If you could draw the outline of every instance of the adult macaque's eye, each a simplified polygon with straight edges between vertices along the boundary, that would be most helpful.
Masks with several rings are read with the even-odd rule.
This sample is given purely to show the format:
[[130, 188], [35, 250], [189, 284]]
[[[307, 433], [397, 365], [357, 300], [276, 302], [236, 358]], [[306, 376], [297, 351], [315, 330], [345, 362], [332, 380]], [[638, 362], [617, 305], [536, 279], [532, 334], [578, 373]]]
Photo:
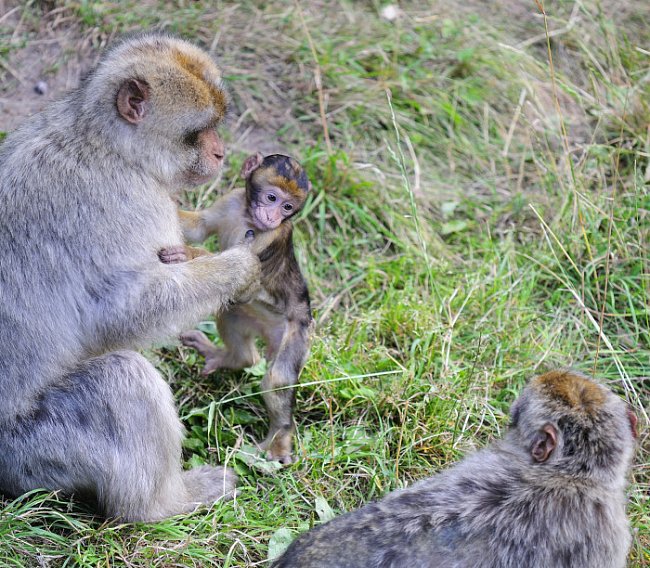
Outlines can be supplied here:
[[183, 141], [186, 145], [190, 146], [194, 146], [196, 145], [198, 141], [198, 137], [201, 131], [200, 130], [196, 130], [188, 133], [184, 136]]

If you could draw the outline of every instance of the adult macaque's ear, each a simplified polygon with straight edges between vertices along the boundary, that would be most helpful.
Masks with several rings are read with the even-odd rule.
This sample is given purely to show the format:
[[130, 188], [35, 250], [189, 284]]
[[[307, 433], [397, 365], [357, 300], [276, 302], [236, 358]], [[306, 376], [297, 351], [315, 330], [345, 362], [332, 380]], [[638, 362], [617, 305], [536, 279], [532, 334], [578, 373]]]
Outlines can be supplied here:
[[149, 87], [146, 82], [136, 79], [129, 79], [121, 84], [117, 96], [117, 108], [120, 115], [127, 121], [133, 124], [138, 124], [143, 120], [147, 112], [147, 108], [149, 99]]
[[242, 166], [240, 174], [242, 178], [247, 179], [262, 163], [264, 158], [261, 153], [258, 152], [254, 155], [247, 157]]
[[531, 450], [531, 455], [534, 461], [541, 463], [545, 462], [551, 455], [557, 445], [557, 430], [552, 424], [547, 424], [542, 427], [542, 429], [533, 436], [533, 444]]

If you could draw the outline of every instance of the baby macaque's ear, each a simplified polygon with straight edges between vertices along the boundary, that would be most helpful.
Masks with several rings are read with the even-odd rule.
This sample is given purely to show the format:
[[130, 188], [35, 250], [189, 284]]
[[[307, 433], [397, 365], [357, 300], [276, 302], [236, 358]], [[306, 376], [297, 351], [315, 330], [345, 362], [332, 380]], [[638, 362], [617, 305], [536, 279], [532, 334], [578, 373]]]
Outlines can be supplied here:
[[242, 166], [240, 174], [242, 178], [247, 179], [262, 163], [264, 158], [261, 153], [258, 152], [254, 155], [247, 157]]

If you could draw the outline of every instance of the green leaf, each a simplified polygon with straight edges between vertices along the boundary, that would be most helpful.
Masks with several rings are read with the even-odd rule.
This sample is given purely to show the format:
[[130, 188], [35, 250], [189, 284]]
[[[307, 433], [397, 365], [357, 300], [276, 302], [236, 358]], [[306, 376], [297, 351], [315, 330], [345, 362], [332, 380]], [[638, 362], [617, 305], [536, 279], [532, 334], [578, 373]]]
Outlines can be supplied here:
[[442, 215], [446, 218], [452, 215], [458, 206], [460, 201], [445, 201], [440, 205]]
[[322, 522], [326, 522], [334, 518], [335, 514], [327, 502], [323, 497], [319, 496], [315, 498], [315, 510], [319, 518]]
[[292, 532], [284, 526], [274, 532], [269, 540], [268, 549], [268, 561], [272, 560], [280, 556], [284, 552], [294, 539]]
[[467, 48], [459, 51], [457, 55], [459, 62], [464, 63], [468, 63], [473, 57], [475, 52], [475, 48]]
[[201, 331], [212, 336], [216, 335], [218, 334], [215, 321], [203, 321], [196, 327]]
[[186, 462], [189, 468], [192, 468], [200, 466], [205, 465], [205, 461], [197, 454], [193, 454]]
[[267, 370], [267, 363], [266, 359], [262, 358], [258, 363], [250, 367], [244, 369], [248, 374], [257, 377], [262, 377], [266, 374]]
[[447, 235], [464, 231], [468, 226], [467, 221], [461, 220], [452, 220], [442, 225], [440, 232], [443, 235]]
[[250, 468], [268, 474], [274, 473], [283, 468], [282, 465], [276, 461], [269, 461], [264, 458], [261, 451], [258, 448], [251, 445], [243, 444], [235, 455], [235, 459], [239, 460], [246, 464]]

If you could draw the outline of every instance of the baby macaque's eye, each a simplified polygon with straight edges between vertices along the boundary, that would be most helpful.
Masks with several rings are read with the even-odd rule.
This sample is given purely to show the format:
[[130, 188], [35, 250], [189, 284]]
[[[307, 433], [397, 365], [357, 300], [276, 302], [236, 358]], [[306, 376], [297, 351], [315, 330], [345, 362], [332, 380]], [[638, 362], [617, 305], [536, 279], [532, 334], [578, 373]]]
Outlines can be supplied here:
[[269, 193], [267, 196], [268, 201], [271, 202], [275, 202], [277, 198], [273, 193]]
[[285, 211], [291, 211], [293, 209], [293, 205], [289, 203], [286, 204], [285, 203], [283, 207]]

